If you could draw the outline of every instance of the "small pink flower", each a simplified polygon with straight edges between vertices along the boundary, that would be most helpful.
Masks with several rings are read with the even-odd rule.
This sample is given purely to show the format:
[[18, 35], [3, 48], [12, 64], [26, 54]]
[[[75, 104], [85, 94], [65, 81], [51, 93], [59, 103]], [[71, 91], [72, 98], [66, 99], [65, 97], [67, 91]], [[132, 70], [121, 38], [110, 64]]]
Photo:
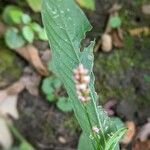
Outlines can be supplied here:
[[83, 80], [85, 83], [89, 83], [90, 81], [90, 77], [89, 76], [85, 76], [84, 75]]
[[96, 127], [98, 126], [93, 126], [92, 129], [93, 132], [97, 134], [99, 133], [100, 129], [98, 128]]
[[77, 90], [86, 90], [87, 89], [87, 85], [84, 83], [81, 84], [77, 86]]

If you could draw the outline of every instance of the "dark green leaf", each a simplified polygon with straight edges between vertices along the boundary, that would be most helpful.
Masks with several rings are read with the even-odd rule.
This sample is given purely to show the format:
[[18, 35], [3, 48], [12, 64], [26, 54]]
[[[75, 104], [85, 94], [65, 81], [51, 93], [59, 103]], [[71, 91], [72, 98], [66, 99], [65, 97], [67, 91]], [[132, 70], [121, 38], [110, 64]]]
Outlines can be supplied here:
[[8, 47], [12, 49], [18, 48], [22, 47], [25, 43], [25, 41], [21, 34], [19, 32], [17, 28], [11, 27], [12, 28], [8, 28], [5, 34], [5, 41]]
[[61, 111], [66, 112], [72, 111], [72, 106], [71, 101], [67, 100], [69, 99], [65, 97], [60, 97], [57, 103], [57, 106]]
[[30, 43], [32, 43], [34, 39], [34, 34], [32, 28], [29, 26], [24, 26], [22, 29], [22, 33], [24, 38]]

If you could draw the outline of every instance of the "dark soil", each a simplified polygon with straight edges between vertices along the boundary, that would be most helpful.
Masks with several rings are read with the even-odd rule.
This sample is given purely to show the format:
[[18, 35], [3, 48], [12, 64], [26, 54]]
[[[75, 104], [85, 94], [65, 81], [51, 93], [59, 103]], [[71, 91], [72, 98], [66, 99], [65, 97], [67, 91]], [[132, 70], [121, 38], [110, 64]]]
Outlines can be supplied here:
[[[75, 148], [76, 148], [77, 143], [80, 132], [77, 122], [74, 117], [72, 113], [68, 114], [67, 113], [63, 113], [56, 108], [54, 104], [51, 104], [47, 103], [45, 99], [41, 97], [36, 97], [31, 95], [26, 91], [24, 91], [20, 94], [18, 102], [18, 107], [20, 114], [20, 118], [15, 124], [17, 128], [21, 131], [22, 135], [24, 135], [28, 141], [32, 143], [36, 149], [41, 150], [71, 150]], [[62, 138], [66, 141], [62, 142], [61, 142], [60, 138]]]

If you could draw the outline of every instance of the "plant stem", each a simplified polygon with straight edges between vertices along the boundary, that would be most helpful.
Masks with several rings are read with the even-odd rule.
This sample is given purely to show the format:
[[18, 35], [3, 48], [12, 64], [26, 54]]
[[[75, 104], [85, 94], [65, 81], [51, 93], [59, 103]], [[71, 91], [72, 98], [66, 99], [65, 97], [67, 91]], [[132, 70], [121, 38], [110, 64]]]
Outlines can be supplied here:
[[101, 130], [104, 142], [104, 148], [106, 143], [105, 135], [104, 134], [102, 125], [100, 119], [99, 114], [95, 100], [95, 98], [93, 96], [92, 92], [90, 92], [91, 94], [90, 93], [92, 101], [92, 102], [94, 106], [94, 108], [98, 122], [100, 130]]
[[[97, 138], [97, 135], [96, 137], [92, 130], [92, 124], [90, 120], [90, 118], [86, 105], [84, 105], [84, 108], [89, 122], [91, 130], [91, 132], [93, 136], [96, 140], [98, 148], [100, 150], [100, 148], [99, 144], [100, 144]], [[93, 145], [96, 150], [94, 143]], [[93, 142], [92, 141], [92, 143], [93, 143]]]

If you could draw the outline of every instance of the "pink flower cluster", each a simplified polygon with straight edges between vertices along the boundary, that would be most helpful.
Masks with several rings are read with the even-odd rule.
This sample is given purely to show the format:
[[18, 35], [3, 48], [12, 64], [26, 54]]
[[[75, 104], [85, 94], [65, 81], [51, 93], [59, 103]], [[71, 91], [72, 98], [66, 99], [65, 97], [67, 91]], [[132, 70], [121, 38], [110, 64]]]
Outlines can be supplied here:
[[77, 95], [80, 101], [84, 103], [85, 102], [89, 101], [90, 99], [89, 95], [90, 91], [88, 87], [89, 81], [90, 83], [90, 78], [88, 74], [88, 70], [85, 68], [84, 67], [82, 64], [78, 64], [80, 65], [75, 69], [74, 70], [74, 78], [76, 86]]

